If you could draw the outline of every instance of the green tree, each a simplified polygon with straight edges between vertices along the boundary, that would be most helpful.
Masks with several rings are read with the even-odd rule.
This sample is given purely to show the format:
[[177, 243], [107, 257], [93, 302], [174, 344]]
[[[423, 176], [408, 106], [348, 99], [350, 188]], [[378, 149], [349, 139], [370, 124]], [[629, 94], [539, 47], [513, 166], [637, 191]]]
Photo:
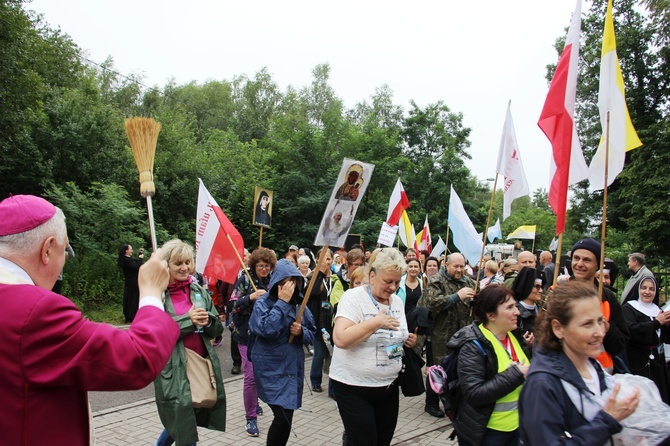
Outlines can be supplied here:
[[465, 165], [465, 160], [470, 158], [468, 151], [470, 129], [464, 126], [462, 113], [455, 113], [442, 101], [421, 108], [412, 100], [411, 107], [405, 120], [401, 134], [403, 141], [403, 153], [408, 161], [407, 170], [403, 172], [403, 184], [414, 202], [421, 205], [412, 207], [411, 217], [416, 221], [423, 221], [425, 213], [429, 214], [429, 221], [437, 231], [447, 227], [449, 191], [452, 184], [462, 200], [467, 213], [476, 226], [485, 226], [488, 209], [488, 199], [491, 193], [486, 193], [486, 188], [479, 184]]
[[234, 126], [241, 141], [250, 141], [254, 139], [260, 139], [267, 135], [270, 128], [270, 123], [276, 108], [281, 98], [281, 94], [277, 85], [266, 68], [262, 68], [255, 76], [253, 80], [243, 75], [232, 80], [232, 93], [234, 104]]
[[[116, 308], [120, 319], [123, 290], [123, 280], [116, 263], [120, 247], [125, 243], [129, 243], [136, 247], [146, 246], [149, 233], [144, 210], [137, 207], [124, 189], [114, 184], [108, 185], [93, 182], [89, 191], [84, 192], [72, 182], [61, 186], [51, 186], [45, 193], [46, 198], [63, 210], [68, 228], [69, 241], [76, 253], [75, 258], [65, 263], [63, 293], [78, 304], [85, 314], [110, 305]], [[159, 224], [157, 229], [161, 238], [165, 236]]]
[[54, 176], [50, 166], [49, 148], [40, 146], [34, 139], [32, 133], [33, 128], [41, 126], [47, 119], [43, 112], [42, 104], [59, 95], [61, 89], [76, 87], [78, 74], [83, 68], [78, 59], [78, 49], [68, 36], [43, 26], [40, 17], [32, 17], [22, 9], [23, 2], [18, 0], [8, 0], [0, 3], [0, 15], [2, 22], [0, 29], [0, 104], [0, 151], [2, 158], [0, 165], [0, 195], [4, 197], [10, 192], [41, 193]]
[[233, 85], [227, 81], [209, 81], [200, 85], [194, 81], [182, 86], [173, 86], [165, 96], [165, 106], [180, 108], [192, 117], [196, 138], [200, 141], [208, 137], [208, 133], [214, 130], [226, 131], [235, 128], [235, 118], [236, 108], [241, 108], [240, 104], [235, 104], [233, 98]]

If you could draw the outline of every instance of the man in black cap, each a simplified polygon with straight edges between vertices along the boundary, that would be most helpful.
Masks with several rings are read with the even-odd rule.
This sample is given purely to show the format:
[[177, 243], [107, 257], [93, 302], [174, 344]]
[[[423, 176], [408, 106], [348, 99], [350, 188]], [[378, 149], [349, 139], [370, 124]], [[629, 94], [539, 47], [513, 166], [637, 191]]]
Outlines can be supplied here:
[[[612, 291], [603, 287], [601, 308], [605, 318], [609, 323], [609, 329], [603, 341], [604, 351], [596, 358], [606, 370], [612, 373], [613, 369], [613, 357], [622, 352], [628, 340], [629, 335], [620, 304]], [[571, 266], [574, 280], [592, 283], [597, 290], [598, 284], [596, 274], [599, 269], [601, 254], [601, 243], [591, 238], [586, 238], [579, 241], [573, 246]]]

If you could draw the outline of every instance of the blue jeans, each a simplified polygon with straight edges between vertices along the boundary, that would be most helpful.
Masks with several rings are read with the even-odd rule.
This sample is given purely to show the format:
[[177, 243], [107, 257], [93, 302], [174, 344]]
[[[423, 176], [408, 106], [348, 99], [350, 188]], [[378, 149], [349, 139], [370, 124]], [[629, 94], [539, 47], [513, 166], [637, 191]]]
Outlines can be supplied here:
[[313, 345], [314, 347], [314, 356], [313, 354], [310, 375], [310, 379], [312, 387], [317, 386], [321, 386], [322, 382], [324, 359], [330, 355], [323, 340], [320, 336], [315, 336]]
[[329, 379], [328, 388], [328, 396], [332, 398], [335, 398], [335, 395], [333, 385], [333, 380], [331, 379]]
[[[174, 443], [174, 439], [168, 434], [167, 430], [164, 429], [162, 433], [161, 433], [154, 446], [170, 446]], [[188, 446], [195, 446], [196, 444], [195, 442]]]

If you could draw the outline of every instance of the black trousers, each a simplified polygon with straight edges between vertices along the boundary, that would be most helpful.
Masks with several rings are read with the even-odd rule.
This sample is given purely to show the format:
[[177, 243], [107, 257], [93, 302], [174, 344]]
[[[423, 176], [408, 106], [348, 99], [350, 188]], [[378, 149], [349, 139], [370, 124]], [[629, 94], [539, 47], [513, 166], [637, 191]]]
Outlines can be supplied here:
[[272, 411], [274, 416], [272, 423], [268, 431], [266, 446], [285, 446], [287, 443], [290, 435], [294, 410], [285, 409], [277, 405], [269, 405]]
[[242, 363], [242, 359], [240, 353], [239, 354], [238, 344], [235, 340], [231, 334], [230, 350], [231, 356], [232, 361], [234, 366], [241, 367]]
[[399, 397], [397, 385], [393, 384], [387, 387], [366, 387], [352, 386], [333, 380], [333, 386], [338, 408], [346, 433], [349, 446], [388, 446], [392, 441], [397, 422], [399, 409]]

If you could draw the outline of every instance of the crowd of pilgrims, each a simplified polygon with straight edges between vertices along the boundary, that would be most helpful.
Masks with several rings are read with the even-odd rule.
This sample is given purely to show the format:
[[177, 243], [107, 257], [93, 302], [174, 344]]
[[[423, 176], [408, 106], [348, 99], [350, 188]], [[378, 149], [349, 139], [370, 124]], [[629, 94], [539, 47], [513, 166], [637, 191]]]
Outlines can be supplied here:
[[[451, 413], [459, 445], [604, 444], [622, 429], [621, 422], [635, 412], [641, 398], [636, 390], [622, 397], [611, 375], [619, 372], [640, 375], [654, 381], [663, 402], [670, 402], [670, 382], [664, 349], [669, 333], [670, 313], [660, 309], [658, 284], [640, 253], [630, 254], [628, 266], [632, 274], [620, 299], [612, 285], [619, 270], [608, 258], [600, 275], [600, 243], [590, 238], [576, 243], [566, 264], [555, 265], [552, 253], [523, 251], [503, 259], [485, 258], [473, 268], [459, 252], [438, 258], [425, 251], [386, 248], [369, 251], [358, 245], [348, 250], [316, 252], [293, 245], [282, 255], [264, 247], [245, 253], [244, 264], [234, 285], [193, 276], [192, 248], [180, 241], [167, 245], [171, 277], [166, 308], [177, 318], [195, 321], [188, 294], [203, 289], [221, 323], [200, 333], [189, 332], [182, 342], [205, 356], [214, 356], [224, 325], [231, 331], [230, 353], [233, 361], [232, 374], [243, 374], [243, 409], [248, 436], [260, 436], [257, 419], [264, 411], [259, 401], [264, 401], [275, 415], [267, 433], [267, 445], [288, 443], [294, 412], [301, 407], [306, 372], [312, 392], [325, 392], [336, 401], [344, 429], [344, 445], [390, 445], [398, 420], [399, 376], [408, 355], [427, 365], [439, 364], [445, 355], [457, 350], [462, 400], [456, 413]], [[156, 401], [165, 430], [156, 444], [196, 444], [195, 424], [219, 430], [225, 425], [225, 400], [206, 411], [180, 406], [178, 411], [160, 391], [167, 381], [158, 376]], [[426, 416], [446, 416], [427, 378], [424, 387]], [[312, 280], [311, 294], [300, 323], [296, 321], [302, 299]], [[312, 355], [310, 371], [305, 370], [305, 355]], [[217, 379], [223, 389], [220, 370], [216, 367]], [[237, 416], [242, 411], [228, 405]]]

